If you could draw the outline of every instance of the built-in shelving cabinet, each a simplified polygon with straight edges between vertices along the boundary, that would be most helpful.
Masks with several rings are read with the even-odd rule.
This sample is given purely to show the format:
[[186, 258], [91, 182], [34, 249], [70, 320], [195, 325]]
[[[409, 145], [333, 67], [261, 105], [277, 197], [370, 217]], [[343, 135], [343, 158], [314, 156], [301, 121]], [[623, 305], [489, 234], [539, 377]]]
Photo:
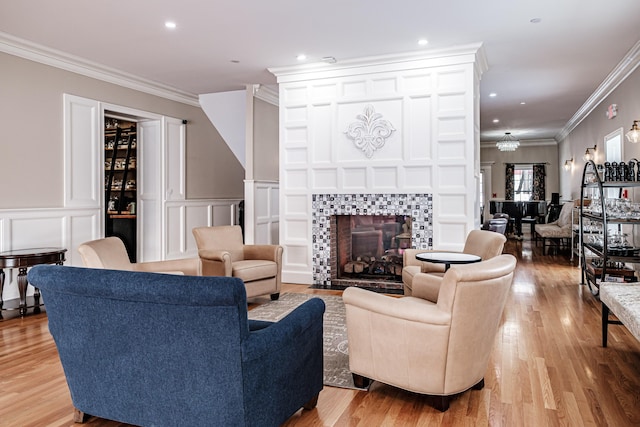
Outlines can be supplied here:
[[131, 262], [136, 262], [137, 242], [136, 208], [137, 204], [137, 169], [138, 135], [136, 123], [105, 117], [104, 152], [105, 165], [104, 170], [106, 219], [105, 228], [105, 235], [121, 237], [127, 249]]
[[635, 271], [627, 264], [640, 263], [640, 248], [633, 244], [633, 228], [640, 224], [640, 204], [634, 203], [623, 196], [625, 188], [640, 187], [640, 176], [631, 172], [637, 163], [633, 161], [617, 164], [597, 165], [592, 161], [588, 161], [584, 168], [581, 186], [580, 221], [580, 250], [583, 284], [586, 284], [594, 295], [598, 295], [600, 283], [604, 281], [617, 282], [637, 282]]

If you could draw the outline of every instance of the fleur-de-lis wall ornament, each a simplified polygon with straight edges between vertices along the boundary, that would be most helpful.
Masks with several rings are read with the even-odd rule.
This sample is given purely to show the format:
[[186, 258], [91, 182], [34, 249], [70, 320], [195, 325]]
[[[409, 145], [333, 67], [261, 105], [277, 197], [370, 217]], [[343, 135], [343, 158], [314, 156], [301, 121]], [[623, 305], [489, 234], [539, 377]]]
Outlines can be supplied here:
[[383, 147], [386, 141], [395, 130], [392, 124], [387, 120], [382, 118], [381, 113], [376, 113], [373, 106], [370, 104], [365, 106], [363, 114], [358, 114], [356, 117], [358, 121], [351, 123], [345, 133], [347, 137], [353, 140], [355, 145], [364, 152], [367, 158], [371, 158], [375, 151]]

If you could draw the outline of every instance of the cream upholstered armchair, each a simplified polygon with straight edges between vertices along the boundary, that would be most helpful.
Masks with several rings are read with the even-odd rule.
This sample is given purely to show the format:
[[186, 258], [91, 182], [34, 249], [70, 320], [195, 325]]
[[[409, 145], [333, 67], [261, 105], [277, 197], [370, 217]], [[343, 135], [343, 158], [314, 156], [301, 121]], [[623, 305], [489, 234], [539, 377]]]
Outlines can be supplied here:
[[278, 300], [281, 287], [281, 269], [283, 248], [278, 245], [247, 245], [243, 244], [242, 230], [240, 226], [215, 226], [211, 227], [197, 227], [192, 230], [196, 241], [201, 262], [202, 276], [219, 276], [238, 277], [244, 281], [248, 298], [263, 295], [270, 294], [271, 300]]
[[190, 275], [195, 276], [199, 275], [199, 270], [200, 262], [198, 258], [182, 259], [149, 262], [131, 263], [129, 259], [125, 245], [120, 238], [114, 236], [82, 243], [78, 248], [84, 266], [91, 268], [97, 268], [117, 270], [138, 271], [179, 274]]
[[[468, 235], [462, 252], [479, 256], [483, 261], [499, 255], [503, 252], [504, 244], [507, 238], [502, 234], [486, 230], [472, 230]], [[402, 277], [405, 295], [411, 295], [413, 286], [414, 277], [420, 273], [427, 273], [436, 274], [441, 276], [444, 272], [444, 265], [420, 261], [416, 259], [416, 254], [430, 251], [426, 250], [414, 249], [405, 249], [403, 256], [403, 264]]]
[[541, 237], [543, 244], [543, 254], [547, 254], [552, 241], [558, 243], [559, 245], [571, 239], [573, 223], [572, 218], [572, 211], [574, 207], [574, 202], [567, 202], [563, 204], [558, 220], [549, 223], [536, 225], [535, 231], [537, 236]]
[[419, 287], [413, 291], [416, 296], [396, 298], [353, 287], [347, 288], [343, 294], [346, 311], [346, 320], [349, 348], [349, 365], [357, 387], [367, 386], [371, 379], [417, 393], [435, 396], [434, 406], [441, 411], [448, 410], [450, 397], [471, 388], [480, 389], [484, 387], [484, 378], [511, 284], [516, 263], [515, 257], [505, 254], [478, 263], [452, 266], [441, 278], [430, 274], [431, 280], [442, 280], [436, 301], [421, 298]]

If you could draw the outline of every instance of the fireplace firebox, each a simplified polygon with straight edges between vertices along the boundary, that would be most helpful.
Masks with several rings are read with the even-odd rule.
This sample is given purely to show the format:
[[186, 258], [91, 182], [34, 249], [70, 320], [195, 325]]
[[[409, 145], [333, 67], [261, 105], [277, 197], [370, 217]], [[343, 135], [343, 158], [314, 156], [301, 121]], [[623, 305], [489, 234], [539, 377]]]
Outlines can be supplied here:
[[336, 275], [338, 280], [369, 280], [378, 281], [401, 282], [403, 259], [403, 252], [411, 243], [411, 217], [403, 215], [336, 215], [334, 220], [336, 225], [332, 237], [336, 239], [337, 255]]

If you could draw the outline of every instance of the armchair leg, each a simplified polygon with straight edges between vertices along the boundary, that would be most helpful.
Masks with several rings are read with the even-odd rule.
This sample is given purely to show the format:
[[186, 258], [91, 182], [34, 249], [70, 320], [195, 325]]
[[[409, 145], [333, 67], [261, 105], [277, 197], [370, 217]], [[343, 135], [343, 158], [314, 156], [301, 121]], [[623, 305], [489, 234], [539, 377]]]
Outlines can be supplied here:
[[608, 305], [607, 307], [605, 303], [602, 303], [602, 319], [601, 317], [602, 325], [602, 347], [607, 347], [608, 329], [609, 310]]
[[354, 373], [352, 373], [354, 383], [355, 388], [368, 389], [371, 383], [371, 379], [368, 378]]
[[434, 396], [433, 404], [434, 408], [442, 412], [446, 412], [449, 408], [450, 401], [450, 397], [448, 396]]
[[483, 389], [485, 384], [484, 383], [484, 378], [477, 383], [473, 386], [472, 385], [472, 389], [477, 390], [481, 390]]
[[84, 423], [88, 420], [89, 416], [89, 415], [81, 411], [74, 407], [73, 418], [74, 423]]
[[317, 394], [302, 406], [306, 410], [310, 410], [314, 409], [317, 405], [319, 394]]
[[275, 301], [279, 299], [280, 293], [273, 293], [275, 294], [271, 294], [270, 297], [272, 301]]

